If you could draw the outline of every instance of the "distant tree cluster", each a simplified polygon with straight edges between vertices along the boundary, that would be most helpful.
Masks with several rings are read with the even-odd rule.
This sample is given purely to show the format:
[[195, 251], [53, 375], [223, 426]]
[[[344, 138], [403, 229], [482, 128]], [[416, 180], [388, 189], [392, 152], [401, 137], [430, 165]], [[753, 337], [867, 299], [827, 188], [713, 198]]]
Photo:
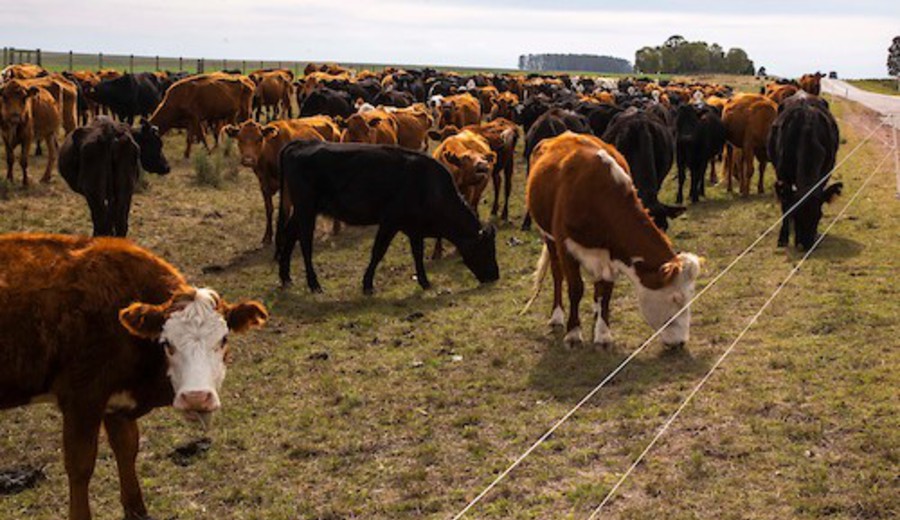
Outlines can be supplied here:
[[723, 48], [715, 43], [710, 45], [702, 41], [689, 42], [680, 35], [670, 36], [661, 46], [642, 48], [636, 52], [635, 61], [635, 69], [640, 72], [647, 73], [670, 73], [681, 74], [704, 73], [724, 73], [746, 75], [752, 75], [755, 71], [754, 63], [743, 49], [733, 48], [725, 52]]
[[519, 56], [519, 69], [533, 71], [579, 71], [609, 73], [631, 73], [633, 69], [631, 63], [627, 60], [620, 58], [608, 56], [584, 54], [529, 54]]
[[888, 74], [896, 77], [900, 77], [900, 36], [896, 36], [888, 50], [889, 55], [887, 60]]

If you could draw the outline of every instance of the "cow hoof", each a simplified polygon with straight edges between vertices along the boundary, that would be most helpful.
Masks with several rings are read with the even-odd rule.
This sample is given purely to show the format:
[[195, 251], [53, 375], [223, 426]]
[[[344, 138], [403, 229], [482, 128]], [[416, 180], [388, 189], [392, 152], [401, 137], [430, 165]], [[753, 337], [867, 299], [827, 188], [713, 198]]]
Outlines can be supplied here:
[[777, 244], [777, 247], [780, 248], [784, 248], [788, 246], [788, 241], [786, 240], [782, 240], [780, 239]]
[[552, 327], [559, 327], [563, 326], [564, 322], [564, 313], [561, 307], [556, 307], [552, 313], [548, 325]]
[[312, 283], [308, 284], [310, 292], [317, 294], [319, 294], [323, 293], [323, 290], [321, 286], [316, 282], [317, 283]]
[[282, 290], [286, 290], [291, 288], [293, 284], [291, 280], [282, 280], [281, 284], [281, 288]]
[[571, 330], [565, 335], [564, 340], [566, 346], [570, 348], [583, 343], [583, 340], [580, 327], [576, 327]]

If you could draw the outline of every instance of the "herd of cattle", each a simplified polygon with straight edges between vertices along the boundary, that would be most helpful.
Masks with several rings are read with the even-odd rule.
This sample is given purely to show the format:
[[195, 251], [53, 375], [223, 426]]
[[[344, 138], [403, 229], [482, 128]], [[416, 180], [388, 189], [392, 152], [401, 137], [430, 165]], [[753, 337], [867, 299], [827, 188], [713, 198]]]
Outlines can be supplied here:
[[[398, 232], [409, 237], [418, 284], [427, 289], [424, 238], [447, 239], [480, 283], [499, 280], [494, 226], [481, 224], [477, 209], [489, 182], [493, 184], [492, 214], [507, 222], [517, 144], [524, 135], [527, 211], [521, 227], [536, 226], [545, 244], [538, 266], [533, 302], [549, 269], [554, 291], [550, 324], [566, 326], [565, 342], [582, 342], [578, 308], [584, 292], [583, 271], [594, 285], [595, 319], [592, 341], [610, 343], [609, 301], [617, 275], [625, 275], [635, 286], [642, 315], [670, 348], [689, 340], [690, 310], [673, 318], [692, 297], [703, 260], [691, 253], [677, 253], [665, 233], [671, 220], [684, 212], [684, 184], [690, 172], [688, 196], [695, 204], [705, 195], [706, 174], [715, 185], [719, 161], [729, 192], [734, 178], [742, 195], [749, 195], [755, 161], [758, 165], [758, 192], [764, 191], [763, 172], [771, 161], [777, 172], [776, 193], [785, 211], [810, 192], [782, 228], [778, 244], [787, 245], [792, 225], [797, 246], [811, 247], [824, 203], [841, 191], [840, 183], [825, 187], [823, 178], [833, 167], [839, 142], [838, 127], [819, 91], [819, 74], [770, 84], [760, 94], [734, 93], [726, 85], [543, 75], [479, 74], [467, 76], [430, 69], [352, 72], [336, 65], [310, 65], [299, 79], [290, 70], [226, 71], [196, 75], [161, 73], [122, 74], [115, 71], [52, 73], [30, 64], [4, 68], [0, 77], [0, 121], [10, 181], [13, 177], [16, 147], [25, 186], [32, 142], [43, 141], [49, 158], [42, 180], [49, 181], [55, 160], [68, 185], [88, 200], [96, 239], [42, 234], [9, 234], [0, 240], [0, 410], [50, 399], [62, 409], [64, 454], [70, 489], [70, 519], [89, 520], [88, 485], [94, 467], [100, 426], [104, 425], [118, 465], [123, 507], [127, 518], [147, 517], [134, 463], [139, 439], [136, 420], [154, 408], [170, 404], [203, 423], [220, 405], [218, 394], [225, 372], [227, 334], [264, 324], [268, 311], [257, 301], [228, 304], [212, 290], [191, 287], [172, 265], [120, 237], [128, 233], [128, 214], [139, 168], [164, 175], [170, 171], [161, 136], [176, 128], [186, 131], [186, 157], [196, 142], [209, 149], [207, 134], [236, 140], [241, 162], [257, 175], [266, 210], [265, 244], [274, 239], [281, 283], [290, 284], [292, 251], [299, 241], [309, 290], [321, 291], [312, 260], [316, 217], [324, 215], [345, 224], [378, 226], [371, 257], [363, 278], [364, 293], [373, 292], [375, 269]], [[674, 163], [677, 167], [677, 199], [670, 204], [660, 200], [660, 187]], [[562, 283], [567, 285], [569, 315], [563, 312]], [[276, 226], [274, 196], [281, 192]]]

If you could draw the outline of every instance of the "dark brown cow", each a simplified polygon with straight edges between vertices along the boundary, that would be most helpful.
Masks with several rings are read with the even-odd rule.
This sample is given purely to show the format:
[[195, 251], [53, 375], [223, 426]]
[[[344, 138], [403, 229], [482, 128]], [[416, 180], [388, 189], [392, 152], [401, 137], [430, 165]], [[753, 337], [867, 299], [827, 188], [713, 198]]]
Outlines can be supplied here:
[[23, 174], [23, 185], [28, 186], [28, 155], [33, 141], [45, 141], [48, 149], [48, 161], [41, 182], [49, 182], [51, 173], [58, 150], [57, 134], [61, 125], [61, 119], [55, 98], [44, 88], [28, 84], [28, 80], [15, 79], [4, 83], [0, 90], [0, 127], [5, 147], [7, 166], [7, 180], [12, 181], [16, 146], [20, 147], [20, 164]]
[[239, 332], [264, 324], [268, 316], [264, 307], [255, 301], [229, 305], [212, 290], [191, 287], [172, 265], [125, 239], [35, 234], [13, 234], [0, 237], [0, 332], [0, 410], [38, 402], [55, 402], [63, 415], [63, 453], [69, 484], [69, 520], [90, 520], [88, 487], [96, 461], [101, 424], [105, 429], [118, 467], [121, 499], [126, 519], [148, 519], [135, 464], [140, 441], [137, 419], [158, 407], [172, 405], [188, 418], [207, 424], [211, 413], [220, 407], [219, 391], [225, 374], [228, 331]]
[[239, 126], [231, 125], [224, 127], [222, 131], [236, 140], [240, 152], [242, 165], [252, 168], [258, 179], [266, 210], [266, 227], [262, 242], [266, 244], [272, 243], [273, 231], [273, 198], [280, 188], [280, 181], [278, 164], [279, 154], [284, 145], [293, 140], [298, 139], [322, 141], [326, 140], [314, 127], [301, 119], [276, 121], [264, 126], [249, 119]]
[[[676, 254], [666, 236], [656, 227], [638, 198], [625, 160], [615, 148], [596, 137], [568, 132], [543, 140], [532, 154], [526, 194], [528, 209], [544, 238], [545, 246], [537, 269], [535, 293], [526, 309], [535, 300], [548, 267], [552, 270], [554, 291], [551, 325], [563, 325], [562, 282], [567, 282], [570, 307], [565, 339], [568, 344], [582, 342], [578, 309], [584, 290], [581, 274], [582, 268], [595, 284], [595, 307], [599, 312], [595, 323], [593, 342], [606, 345], [612, 341], [609, 325], [609, 303], [617, 273], [625, 274], [635, 286], [641, 311], [648, 324], [654, 328], [663, 327], [693, 296], [695, 280], [700, 270], [700, 259], [691, 253]], [[690, 310], [687, 309], [663, 330], [660, 336], [664, 344], [671, 347], [682, 346], [689, 338]]]
[[[777, 116], [778, 106], [775, 102], [760, 94], [739, 94], [731, 99], [726, 105], [722, 118], [729, 144], [726, 149], [725, 170], [728, 192], [732, 191], [732, 176], [739, 179], [740, 191], [743, 196], [749, 195], [751, 178], [753, 173], [753, 160], [757, 158], [759, 171], [758, 192], [764, 193], [764, 173], [768, 160], [767, 149], [768, 135], [773, 122]], [[740, 152], [740, 157], [735, 153], [737, 148]]]
[[224, 123], [233, 124], [249, 119], [251, 115], [252, 101], [255, 85], [247, 77], [220, 73], [213, 73], [185, 78], [174, 83], [166, 92], [161, 104], [150, 117], [150, 122], [159, 128], [161, 136], [173, 128], [187, 128], [187, 145], [185, 151], [185, 158], [190, 156], [191, 145], [194, 140], [201, 142], [208, 151], [209, 146], [206, 140], [204, 126]]

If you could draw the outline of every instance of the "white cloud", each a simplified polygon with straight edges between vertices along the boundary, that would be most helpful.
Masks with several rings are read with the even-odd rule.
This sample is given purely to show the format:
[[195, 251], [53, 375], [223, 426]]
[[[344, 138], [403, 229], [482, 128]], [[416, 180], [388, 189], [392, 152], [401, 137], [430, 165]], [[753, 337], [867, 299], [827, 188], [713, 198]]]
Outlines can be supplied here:
[[886, 48], [900, 24], [898, 17], [845, 15], [751, 13], [641, 12], [581, 8], [552, 10], [525, 7], [431, 2], [344, 0], [269, 1], [264, 3], [229, 0], [183, 2], [172, 0], [149, 2], [97, 0], [76, 7], [62, 0], [37, 0], [18, 3], [0, 2], [0, 16], [4, 21], [4, 39], [17, 46], [127, 53], [259, 59], [331, 60], [357, 62], [435, 64], [469, 66], [515, 67], [518, 54], [544, 52], [579, 52], [609, 54], [633, 60], [634, 50], [645, 45], [656, 45], [675, 32], [693, 40], [716, 42], [726, 48], [740, 46], [757, 62], [775, 73], [794, 75], [813, 70], [839, 70], [843, 76], [883, 76]]

